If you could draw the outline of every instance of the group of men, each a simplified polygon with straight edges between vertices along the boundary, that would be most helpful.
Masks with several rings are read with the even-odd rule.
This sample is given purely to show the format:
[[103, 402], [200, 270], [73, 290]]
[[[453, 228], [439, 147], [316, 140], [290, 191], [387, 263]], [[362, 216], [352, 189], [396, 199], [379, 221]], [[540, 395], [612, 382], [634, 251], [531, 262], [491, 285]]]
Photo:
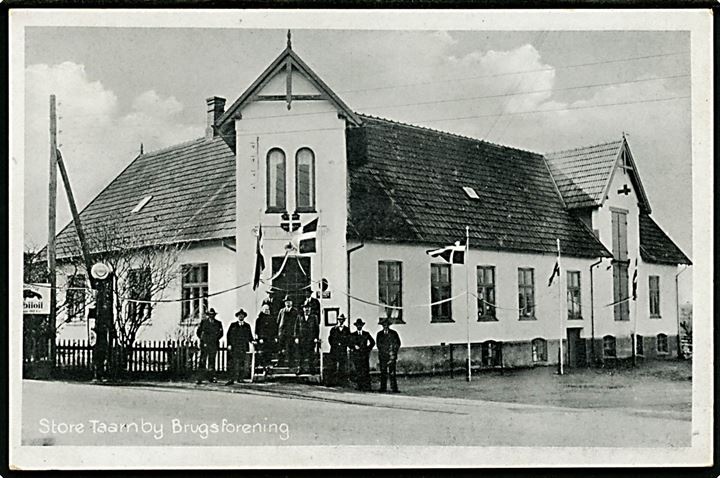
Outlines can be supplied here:
[[[320, 305], [317, 299], [310, 297], [303, 303], [301, 314], [297, 312], [290, 297], [284, 296], [284, 306], [275, 318], [271, 315], [269, 299], [263, 302], [255, 324], [255, 337], [249, 324], [245, 320], [248, 314], [242, 309], [235, 313], [236, 321], [229, 326], [227, 332], [228, 357], [231, 375], [227, 385], [244, 380], [246, 373], [246, 357], [252, 342], [257, 352], [257, 365], [263, 368], [265, 374], [270, 373], [272, 357], [277, 354], [279, 364], [292, 368], [299, 374], [312, 369], [320, 341]], [[372, 349], [377, 345], [381, 377], [380, 392], [386, 391], [389, 377], [392, 392], [398, 392], [396, 373], [397, 356], [401, 343], [398, 333], [390, 328], [390, 319], [381, 319], [382, 330], [374, 337], [363, 329], [365, 323], [360, 317], [353, 323], [357, 331], [353, 332], [345, 325], [346, 317], [341, 314], [329, 334], [330, 352], [328, 356], [329, 363], [326, 383], [330, 385], [341, 385], [349, 380], [348, 351], [352, 364], [353, 380], [359, 390], [371, 391], [370, 368], [369, 362]], [[200, 367], [210, 382], [216, 382], [215, 373], [216, 356], [223, 333], [222, 323], [216, 319], [216, 311], [210, 308], [196, 330], [200, 343]], [[202, 376], [197, 383], [202, 383]]]

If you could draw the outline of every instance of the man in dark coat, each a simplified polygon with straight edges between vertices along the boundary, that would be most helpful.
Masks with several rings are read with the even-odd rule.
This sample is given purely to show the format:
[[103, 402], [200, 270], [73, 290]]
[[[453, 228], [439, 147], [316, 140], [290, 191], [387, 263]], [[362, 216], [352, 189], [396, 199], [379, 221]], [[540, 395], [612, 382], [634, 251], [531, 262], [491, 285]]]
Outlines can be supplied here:
[[[200, 342], [200, 369], [203, 371], [207, 370], [208, 380], [213, 383], [216, 383], [215, 372], [215, 365], [216, 357], [219, 346], [219, 342], [223, 335], [223, 330], [222, 323], [215, 318], [217, 314], [213, 307], [211, 308], [200, 322], [196, 332]], [[199, 385], [202, 381], [202, 374], [200, 378], [197, 382]]]
[[297, 368], [297, 374], [310, 369], [312, 365], [316, 347], [319, 341], [319, 317], [312, 312], [313, 306], [309, 298], [303, 305], [303, 314], [296, 320], [295, 335], [298, 339], [298, 346], [299, 354]]
[[289, 296], [285, 296], [284, 301], [285, 306], [278, 314], [278, 327], [279, 341], [283, 362], [288, 366], [292, 366], [295, 359], [297, 342], [295, 335], [295, 325], [297, 318], [297, 312], [293, 307], [293, 301]]
[[258, 347], [257, 364], [263, 368], [266, 375], [272, 359], [275, 352], [278, 339], [278, 325], [274, 318], [270, 315], [270, 305], [263, 303], [255, 323], [255, 330]]
[[362, 330], [365, 323], [360, 317], [354, 323], [357, 329], [351, 336], [350, 347], [351, 356], [355, 371], [355, 381], [359, 390], [367, 391], [371, 390], [371, 385], [369, 359], [371, 351], [375, 345], [375, 341], [369, 333]]
[[388, 374], [390, 377], [391, 389], [395, 394], [399, 391], [397, 386], [396, 369], [397, 358], [401, 343], [398, 333], [394, 330], [390, 329], [390, 320], [387, 318], [381, 319], [382, 330], [378, 332], [376, 339], [378, 350], [379, 365], [381, 374], [380, 379], [380, 391], [384, 393], [387, 389], [387, 384]]
[[329, 362], [328, 385], [336, 385], [345, 381], [347, 377], [347, 353], [351, 334], [349, 328], [345, 324], [346, 317], [341, 313], [338, 317], [338, 323], [330, 329], [328, 341], [330, 345]]
[[243, 320], [247, 317], [247, 313], [241, 308], [235, 315], [237, 321], [232, 323], [229, 327], [227, 333], [227, 344], [229, 348], [229, 358], [232, 366], [230, 379], [225, 385], [232, 385], [236, 380], [241, 382], [245, 379], [246, 363], [246, 358], [250, 343], [253, 341], [253, 337], [250, 325]]

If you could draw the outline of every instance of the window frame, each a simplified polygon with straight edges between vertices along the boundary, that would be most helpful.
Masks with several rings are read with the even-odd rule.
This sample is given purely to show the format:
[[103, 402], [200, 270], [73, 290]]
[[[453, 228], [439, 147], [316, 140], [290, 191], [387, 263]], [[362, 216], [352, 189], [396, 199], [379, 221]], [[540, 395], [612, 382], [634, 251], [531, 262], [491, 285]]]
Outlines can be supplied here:
[[[434, 302], [438, 300], [448, 299], [452, 297], [452, 264], [430, 263], [430, 302]], [[441, 304], [434, 305], [430, 307], [431, 315], [431, 323], [450, 323], [455, 322], [452, 317], [452, 301], [448, 301]], [[442, 271], [446, 269], [448, 278], [447, 282], [433, 281], [433, 270], [438, 270], [438, 277], [442, 277]], [[447, 290], [447, 296], [438, 292], [441, 297], [435, 298], [435, 290], [440, 289]], [[447, 307], [447, 315], [440, 315], [435, 312], [439, 310], [441, 311]]]
[[[193, 324], [200, 320], [206, 311], [209, 310], [208, 298], [209, 292], [209, 264], [205, 262], [203, 263], [189, 263], [181, 265], [181, 285], [180, 322], [183, 324]], [[194, 269], [200, 271], [200, 279], [202, 279], [202, 273], [203, 267], [205, 270], [204, 276], [206, 281], [198, 280], [194, 282], [186, 281], [188, 274]], [[191, 295], [195, 288], [200, 293], [187, 298], [185, 293], [186, 289], [191, 291]], [[186, 308], [191, 310], [196, 312], [193, 314], [185, 314]], [[185, 300], [189, 298], [193, 300]], [[192, 306], [197, 303], [197, 306]], [[202, 294], [204, 289], [204, 295]]]
[[[307, 213], [312, 213], [316, 212], [316, 156], [314, 151], [309, 147], [305, 146], [298, 149], [295, 154], [295, 208], [296, 212]], [[300, 167], [299, 156], [302, 151], [307, 151], [311, 153], [310, 176], [310, 189], [308, 192], [310, 201], [310, 205], [300, 205], [299, 168]]]
[[[615, 321], [630, 321], [630, 286], [629, 269], [630, 261], [622, 261], [612, 260], [613, 280], [613, 301], [615, 304], [613, 307], [613, 316]], [[624, 302], [618, 302], [622, 300]]]
[[[658, 355], [669, 355], [669, 339], [667, 335], [668, 334], [660, 333], [656, 335], [656, 351]], [[664, 343], [664, 347], [661, 348], [661, 342]]]
[[[497, 279], [495, 266], [489, 265], [478, 265], [476, 268], [476, 277], [477, 283], [476, 287], [477, 297], [477, 311], [478, 321], [487, 321], [489, 322], [498, 321], [497, 314], [497, 307], [494, 305], [488, 305], [486, 309], [482, 304], [487, 296], [489, 291], [491, 291], [491, 298], [487, 300], [491, 304], [496, 304], [496, 279]], [[484, 282], [486, 272], [491, 272], [492, 282], [488, 284]], [[489, 309], [490, 313], [486, 313]]]
[[635, 354], [638, 356], [644, 356], [644, 338], [642, 335], [636, 334], [635, 337]]
[[481, 365], [485, 367], [502, 367], [502, 343], [494, 340], [487, 340], [481, 343]]
[[[582, 311], [582, 293], [581, 289], [582, 287], [581, 271], [575, 270], [568, 270], [566, 274], [566, 294], [567, 316], [568, 320], [583, 320]], [[570, 278], [574, 276], [577, 276], [577, 285], [573, 285], [573, 281]], [[573, 297], [572, 293], [576, 293], [577, 297]]]
[[[660, 285], [660, 275], [648, 275], [648, 292], [649, 310], [649, 314], [650, 318], [661, 318]], [[656, 310], [653, 310], [653, 299], [655, 299]], [[653, 279], [657, 280], [656, 281], [656, 288], [653, 287]]]
[[[518, 306], [519, 320], [536, 320], [535, 284], [534, 275], [534, 268], [526, 267], [518, 267]], [[523, 313], [523, 311], [527, 309], [527, 291], [530, 290], [532, 299], [532, 305], [529, 313]], [[530, 272], [530, 284], [525, 284], [523, 280], [521, 284], [521, 275], [524, 277], [524, 273]], [[524, 307], [520, 305], [524, 303]], [[521, 295], [523, 299], [521, 302]]]
[[[603, 338], [603, 358], [617, 358], [617, 341], [615, 337], [611, 335], [605, 335]], [[612, 345], [612, 354], [608, 354], [608, 345], [610, 342]]]
[[[403, 275], [402, 261], [392, 260], [378, 260], [378, 303], [393, 306], [402, 307], [403, 301], [402, 297], [403, 293], [402, 281]], [[389, 287], [397, 286], [398, 289], [397, 296], [399, 303], [389, 304], [383, 300], [383, 290], [385, 293], [385, 297], [389, 297], [390, 292]], [[397, 317], [391, 317], [392, 323], [404, 324], [402, 309], [385, 309], [393, 312], [397, 311]], [[389, 267], [398, 266], [398, 276], [400, 278], [396, 281], [389, 280]], [[385, 273], [383, 278], [382, 268], [385, 267]], [[386, 318], [387, 316], [379, 318]]]
[[87, 318], [87, 290], [78, 290], [78, 288], [87, 288], [87, 279], [85, 274], [81, 273], [77, 273], [68, 275], [67, 282], [67, 287], [65, 299], [67, 310], [67, 322], [72, 323], [85, 322]]
[[[146, 267], [133, 268], [128, 271], [127, 279], [128, 281], [127, 287], [129, 299], [142, 300], [152, 300], [152, 269], [147, 265]], [[152, 309], [151, 305], [147, 303], [140, 303], [128, 301], [126, 305], [126, 320], [132, 320], [131, 316], [138, 314], [144, 314], [147, 310], [147, 318], [138, 323], [149, 324], [151, 319]], [[148, 274], [146, 290], [140, 291], [132, 284], [135, 274], [144, 274]], [[145, 280], [141, 278], [144, 286]]]
[[[287, 212], [287, 156], [284, 150], [278, 147], [273, 147], [268, 150], [266, 157], [266, 213], [282, 213]], [[274, 152], [278, 152], [282, 154], [282, 164], [283, 182], [284, 186], [283, 191], [281, 205], [277, 206], [271, 206], [271, 171], [274, 171], [271, 167], [271, 156]]]
[[547, 363], [547, 340], [541, 337], [537, 337], [531, 341], [531, 355], [533, 363]]

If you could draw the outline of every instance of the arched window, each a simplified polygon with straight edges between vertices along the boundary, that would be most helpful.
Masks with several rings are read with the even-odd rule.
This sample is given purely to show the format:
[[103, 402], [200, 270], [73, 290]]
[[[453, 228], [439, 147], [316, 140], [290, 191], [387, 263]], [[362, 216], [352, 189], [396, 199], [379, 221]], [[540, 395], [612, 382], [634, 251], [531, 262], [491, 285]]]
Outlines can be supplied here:
[[669, 353], [668, 340], [668, 338], [666, 334], [661, 333], [657, 335], [657, 353], [660, 354], [665, 354]]
[[616, 338], [610, 335], [608, 335], [603, 338], [603, 353], [604, 357], [612, 358], [616, 357]]
[[533, 362], [547, 362], [547, 343], [545, 339], [541, 338], [536, 338], [532, 340], [532, 356]]
[[315, 156], [312, 150], [308, 148], [301, 148], [296, 154], [296, 170], [295, 172], [296, 186], [295, 190], [296, 194], [296, 210], [302, 212], [314, 211], [315, 207]]
[[481, 361], [482, 365], [487, 366], [501, 366], [501, 354], [500, 343], [491, 340], [481, 343]]
[[273, 148], [268, 152], [267, 159], [267, 172], [266, 176], [267, 180], [267, 212], [281, 212], [286, 210], [286, 159], [285, 154], [281, 149]]

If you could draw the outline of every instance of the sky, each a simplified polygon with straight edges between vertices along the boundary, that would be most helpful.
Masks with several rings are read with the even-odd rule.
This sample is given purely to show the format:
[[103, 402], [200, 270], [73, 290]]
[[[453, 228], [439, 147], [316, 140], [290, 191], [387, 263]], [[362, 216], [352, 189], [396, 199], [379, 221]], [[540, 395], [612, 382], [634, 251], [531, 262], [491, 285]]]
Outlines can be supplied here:
[[[691, 191], [690, 34], [682, 31], [378, 31], [297, 29], [292, 31], [293, 49], [354, 111], [452, 132], [541, 153], [618, 140], [625, 132], [653, 211], [653, 217], [686, 254], [692, 258]], [[26, 247], [42, 247], [47, 239], [48, 96], [54, 92], [58, 100], [58, 140], [79, 207], [83, 207], [138, 155], [141, 142], [146, 152], [204, 136], [207, 96], [222, 96], [232, 103], [286, 46], [286, 29], [28, 27], [25, 31], [25, 187], [24, 235]], [[72, 219], [61, 186], [58, 190], [58, 231]]]

